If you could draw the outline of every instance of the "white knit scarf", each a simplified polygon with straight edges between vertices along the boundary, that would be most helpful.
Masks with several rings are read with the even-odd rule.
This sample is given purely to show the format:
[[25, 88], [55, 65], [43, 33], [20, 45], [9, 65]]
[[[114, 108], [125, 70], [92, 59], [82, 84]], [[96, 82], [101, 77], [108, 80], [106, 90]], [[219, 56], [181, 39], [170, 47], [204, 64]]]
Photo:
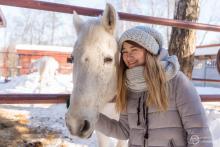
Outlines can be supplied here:
[[[126, 79], [125, 83], [126, 87], [132, 91], [136, 92], [140, 92], [147, 91], [147, 86], [146, 81], [144, 77], [144, 66], [137, 66], [126, 70]], [[160, 52], [157, 58], [159, 59], [162, 66], [165, 70], [166, 76], [167, 81], [171, 80], [177, 73], [178, 72], [180, 67], [179, 64], [177, 57], [175, 55], [171, 56], [169, 56], [167, 50], [163, 49], [160, 49]]]

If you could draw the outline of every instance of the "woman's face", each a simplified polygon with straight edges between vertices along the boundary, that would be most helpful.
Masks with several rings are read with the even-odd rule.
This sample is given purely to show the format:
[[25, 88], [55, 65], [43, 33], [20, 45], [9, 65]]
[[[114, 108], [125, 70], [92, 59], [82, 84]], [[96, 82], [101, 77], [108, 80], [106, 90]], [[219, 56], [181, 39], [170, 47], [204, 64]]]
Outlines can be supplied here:
[[143, 48], [138, 47], [128, 43], [129, 42], [124, 42], [122, 48], [122, 57], [124, 62], [128, 68], [132, 68], [138, 66], [144, 65], [145, 64], [146, 50]]

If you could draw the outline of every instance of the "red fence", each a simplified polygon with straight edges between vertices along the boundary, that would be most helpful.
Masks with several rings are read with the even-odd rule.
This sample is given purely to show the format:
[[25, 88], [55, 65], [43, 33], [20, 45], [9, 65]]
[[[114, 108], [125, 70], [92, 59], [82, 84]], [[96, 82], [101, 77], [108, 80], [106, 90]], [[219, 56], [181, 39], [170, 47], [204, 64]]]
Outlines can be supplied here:
[[27, 104], [44, 103], [65, 103], [66, 101], [70, 96], [69, 94], [0, 94], [0, 104]]
[[[0, 0], [0, 5], [5, 5], [18, 7], [34, 9], [50, 11], [56, 12], [67, 13], [72, 14], [75, 10], [78, 14], [82, 15], [91, 16], [98, 16], [104, 11], [100, 9], [89, 8], [77, 6], [54, 3], [35, 0]], [[160, 25], [171, 26], [179, 28], [194, 29], [211, 31], [220, 32], [220, 26], [200, 23], [196, 23], [187, 21], [183, 21], [170, 19], [161, 18], [148, 16], [133, 14], [118, 12], [119, 16], [121, 20], [131, 21], [145, 23], [155, 24]]]
[[[62, 4], [53, 3], [40, 1], [30, 0], [15, 0], [11, 1], [7, 0], [0, 0], [0, 5], [5, 5], [19, 7], [35, 9], [41, 10], [52, 11], [57, 12], [68, 13], [72, 14], [74, 9], [78, 14], [90, 16], [96, 16], [100, 15], [103, 11], [104, 10], [88, 8], [83, 7], [66, 5]], [[131, 14], [119, 12], [119, 16], [121, 20], [133, 21], [138, 22], [154, 24], [169, 26], [178, 27], [178, 28], [195, 29], [211, 31], [220, 32], [220, 26], [214, 25], [210, 25], [206, 24], [198, 23], [183, 21], [169, 19], [152, 17], [148, 16], [139, 15], [135, 14]], [[66, 101], [70, 96], [71, 95], [65, 94], [0, 94], [0, 104], [13, 103], [62, 103]], [[203, 101], [220, 101], [220, 95], [201, 95], [202, 102]]]
[[[44, 103], [64, 103], [66, 102], [69, 97], [70, 99], [70, 94], [0, 94], [0, 104], [34, 104], [39, 103], [37, 104]], [[220, 102], [220, 95], [200, 95], [202, 101], [205, 102]]]
[[191, 79], [194, 81], [208, 82], [220, 82], [220, 80], [210, 79], [204, 79], [196, 78]]

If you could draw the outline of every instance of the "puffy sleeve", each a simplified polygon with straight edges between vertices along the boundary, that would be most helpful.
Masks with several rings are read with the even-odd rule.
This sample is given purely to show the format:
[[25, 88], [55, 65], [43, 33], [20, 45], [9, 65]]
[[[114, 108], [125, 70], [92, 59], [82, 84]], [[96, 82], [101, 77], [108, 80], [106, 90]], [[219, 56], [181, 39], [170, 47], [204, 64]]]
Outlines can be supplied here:
[[96, 130], [106, 135], [107, 136], [115, 138], [122, 140], [127, 140], [129, 137], [129, 131], [128, 118], [127, 113], [121, 113], [118, 121], [113, 119], [111, 119], [105, 115], [101, 113], [100, 114], [99, 118], [95, 126], [95, 130]]
[[190, 80], [181, 72], [180, 71], [177, 75], [176, 83], [175, 88], [176, 86], [176, 100], [177, 108], [181, 118], [183, 125], [183, 126], [187, 133], [187, 147], [213, 147], [211, 134], [208, 126], [207, 119], [204, 108], [203, 108], [200, 97], [197, 92], [195, 88], [192, 84]]

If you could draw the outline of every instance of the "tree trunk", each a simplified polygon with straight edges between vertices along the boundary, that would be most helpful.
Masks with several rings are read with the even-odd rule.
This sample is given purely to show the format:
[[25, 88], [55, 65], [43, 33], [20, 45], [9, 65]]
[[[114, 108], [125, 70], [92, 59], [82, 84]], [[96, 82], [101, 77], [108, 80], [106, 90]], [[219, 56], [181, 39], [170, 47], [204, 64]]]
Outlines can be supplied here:
[[[196, 45], [195, 44], [196, 38], [196, 34], [195, 30], [189, 29], [182, 29], [173, 27], [172, 30], [169, 46], [169, 52], [171, 55], [173, 54], [177, 55], [178, 59], [180, 63], [180, 70], [191, 79], [192, 78], [192, 74], [194, 58], [194, 54]], [[198, 20], [199, 12], [199, 0], [176, 0], [175, 6], [174, 19], [181, 20], [183, 20], [195, 22]]]

